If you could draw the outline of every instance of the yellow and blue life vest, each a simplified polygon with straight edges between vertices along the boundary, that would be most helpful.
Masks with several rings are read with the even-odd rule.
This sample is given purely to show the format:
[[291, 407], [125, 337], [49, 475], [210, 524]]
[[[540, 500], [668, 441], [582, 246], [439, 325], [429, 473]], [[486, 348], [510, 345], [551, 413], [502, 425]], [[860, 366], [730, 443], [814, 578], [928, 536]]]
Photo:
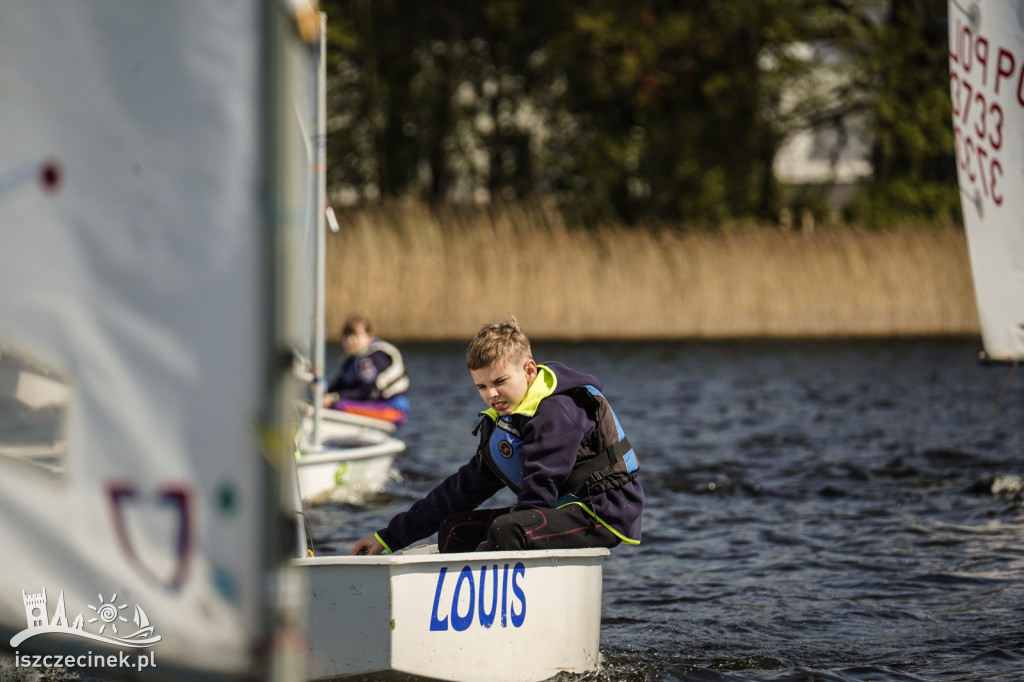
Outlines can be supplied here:
[[[573, 470], [560, 487], [557, 507], [573, 503], [592, 495], [624, 486], [636, 477], [639, 467], [638, 460], [614, 412], [603, 394], [595, 387], [588, 384], [564, 392], [595, 421], [596, 426], [581, 442]], [[493, 410], [484, 411], [481, 426], [485, 428], [486, 448], [482, 442], [481, 452], [491, 470], [517, 494], [522, 491], [522, 440], [521, 427], [533, 416], [540, 401], [554, 393], [554, 376], [541, 365], [542, 371], [520, 407], [510, 415], [500, 416]]]

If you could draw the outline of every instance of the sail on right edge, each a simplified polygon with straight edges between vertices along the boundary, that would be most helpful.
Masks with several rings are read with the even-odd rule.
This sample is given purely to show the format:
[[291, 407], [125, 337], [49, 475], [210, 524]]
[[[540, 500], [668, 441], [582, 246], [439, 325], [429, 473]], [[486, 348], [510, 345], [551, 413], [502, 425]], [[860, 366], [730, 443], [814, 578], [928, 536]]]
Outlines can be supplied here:
[[1020, 0], [987, 0], [983, 1], [951, 0], [948, 5], [950, 81], [958, 179], [985, 354], [992, 360], [1014, 362], [1024, 359], [1024, 3]]

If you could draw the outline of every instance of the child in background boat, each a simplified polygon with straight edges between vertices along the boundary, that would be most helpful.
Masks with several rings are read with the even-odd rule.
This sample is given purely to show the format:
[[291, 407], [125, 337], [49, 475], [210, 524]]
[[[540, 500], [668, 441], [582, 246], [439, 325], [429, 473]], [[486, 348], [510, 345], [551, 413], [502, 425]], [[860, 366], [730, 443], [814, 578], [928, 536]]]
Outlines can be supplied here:
[[[440, 552], [602, 547], [639, 543], [644, 492], [637, 478], [638, 461], [602, 392], [598, 379], [555, 362], [538, 365], [533, 359], [529, 341], [513, 316], [507, 321], [483, 327], [468, 346], [466, 366], [487, 407], [474, 434], [480, 433], [479, 447], [471, 460], [373, 536], [359, 539], [351, 554], [373, 554], [401, 549], [436, 532]], [[476, 508], [506, 485], [517, 494], [517, 502], [507, 509]]]
[[371, 322], [362, 315], [353, 315], [345, 321], [342, 331], [342, 344], [345, 352], [342, 357], [338, 369], [329, 382], [323, 400], [323, 407], [384, 420], [400, 425], [408, 419], [409, 401], [405, 394], [409, 386], [409, 381], [401, 354], [396, 347], [373, 336]]

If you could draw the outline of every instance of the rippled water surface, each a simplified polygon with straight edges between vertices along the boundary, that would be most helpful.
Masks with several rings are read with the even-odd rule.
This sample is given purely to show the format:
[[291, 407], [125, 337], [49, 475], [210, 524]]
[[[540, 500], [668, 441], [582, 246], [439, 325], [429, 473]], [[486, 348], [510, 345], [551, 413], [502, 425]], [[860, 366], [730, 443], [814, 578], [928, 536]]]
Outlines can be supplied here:
[[[1024, 680], [1024, 373], [1012, 376], [1008, 367], [979, 365], [976, 339], [886, 341], [534, 344], [537, 360], [557, 360], [598, 375], [641, 459], [641, 474], [648, 500], [641, 546], [616, 548], [605, 564], [602, 627], [603, 670], [587, 680]], [[413, 417], [400, 433], [408, 445], [389, 492], [365, 506], [327, 505], [311, 510], [311, 527], [319, 554], [346, 553], [355, 539], [376, 530], [471, 456], [479, 400], [464, 368], [464, 344], [403, 345], [412, 381]]]

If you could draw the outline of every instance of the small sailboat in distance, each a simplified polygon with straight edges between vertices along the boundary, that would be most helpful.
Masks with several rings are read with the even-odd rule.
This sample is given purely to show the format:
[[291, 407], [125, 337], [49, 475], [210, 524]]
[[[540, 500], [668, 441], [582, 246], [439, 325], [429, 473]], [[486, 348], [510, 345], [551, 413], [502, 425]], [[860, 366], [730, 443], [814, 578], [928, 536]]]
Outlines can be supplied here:
[[303, 405], [298, 418], [296, 470], [301, 497], [304, 502], [344, 501], [357, 504], [384, 490], [390, 480], [394, 458], [406, 449], [405, 443], [393, 435], [397, 426], [387, 421], [323, 408], [325, 351], [325, 309], [326, 229], [329, 222], [334, 233], [339, 230], [326, 196], [326, 15], [321, 15], [321, 37], [307, 71], [310, 101], [304, 106], [316, 116], [308, 134], [306, 147], [310, 171], [305, 177], [311, 190], [306, 250], [311, 267], [305, 283], [311, 288], [308, 302], [312, 307], [313, 323], [308, 345], [312, 405]]

